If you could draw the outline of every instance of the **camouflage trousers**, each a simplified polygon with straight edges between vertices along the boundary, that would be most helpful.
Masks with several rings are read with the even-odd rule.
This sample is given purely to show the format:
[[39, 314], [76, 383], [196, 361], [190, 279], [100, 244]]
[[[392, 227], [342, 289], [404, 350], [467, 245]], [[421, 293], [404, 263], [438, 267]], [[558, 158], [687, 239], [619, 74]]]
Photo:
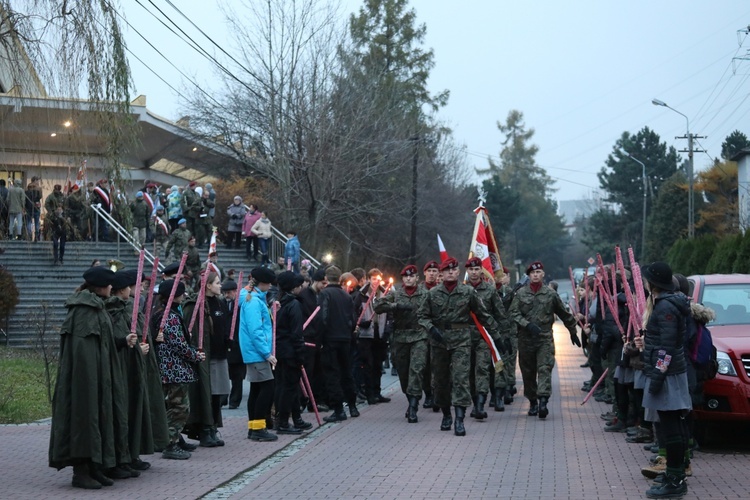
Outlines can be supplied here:
[[444, 408], [451, 406], [460, 406], [467, 407], [472, 404], [470, 380], [471, 366], [471, 342], [467, 335], [467, 341], [448, 347], [431, 342], [431, 363], [435, 404], [439, 407]]
[[167, 240], [160, 241], [157, 237], [154, 240], [154, 249], [155, 255], [160, 257], [163, 256], [166, 249]]
[[163, 388], [170, 442], [176, 444], [179, 440], [181, 431], [187, 422], [190, 411], [188, 395], [188, 388], [187, 384], [163, 384]]
[[431, 363], [431, 354], [432, 348], [428, 341], [426, 353], [425, 364], [425, 368], [423, 377], [422, 388], [426, 398], [431, 398], [433, 394], [433, 387]]
[[410, 342], [401, 342], [394, 340], [392, 342], [392, 362], [397, 371], [401, 387], [403, 393], [410, 396], [421, 397], [424, 379], [425, 377], [428, 352], [428, 343], [427, 339]]
[[476, 331], [472, 331], [471, 362], [471, 374], [470, 372], [471, 392], [472, 396], [479, 394], [487, 395], [489, 391], [490, 379], [490, 374], [492, 363], [491, 353], [489, 347], [480, 334]]
[[494, 380], [494, 388], [509, 388], [516, 385], [516, 377], [515, 373], [516, 369], [516, 363], [518, 355], [518, 341], [516, 336], [510, 336], [512, 351], [511, 353], [503, 353], [501, 356], [504, 366], [503, 371], [495, 375]]
[[551, 373], [555, 363], [555, 355], [554, 340], [551, 332], [543, 332], [537, 336], [527, 333], [519, 334], [518, 343], [518, 359], [523, 380], [525, 397], [531, 401], [535, 400], [539, 397], [549, 397], [551, 393]]

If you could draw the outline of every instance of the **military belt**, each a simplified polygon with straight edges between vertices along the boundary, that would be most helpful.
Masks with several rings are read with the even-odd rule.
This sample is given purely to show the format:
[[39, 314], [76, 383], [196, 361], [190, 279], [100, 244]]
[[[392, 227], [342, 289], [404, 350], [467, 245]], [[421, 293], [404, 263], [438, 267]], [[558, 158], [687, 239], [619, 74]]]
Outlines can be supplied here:
[[466, 323], [446, 323], [444, 326], [444, 330], [454, 330], [465, 329], [470, 327], [470, 324]]

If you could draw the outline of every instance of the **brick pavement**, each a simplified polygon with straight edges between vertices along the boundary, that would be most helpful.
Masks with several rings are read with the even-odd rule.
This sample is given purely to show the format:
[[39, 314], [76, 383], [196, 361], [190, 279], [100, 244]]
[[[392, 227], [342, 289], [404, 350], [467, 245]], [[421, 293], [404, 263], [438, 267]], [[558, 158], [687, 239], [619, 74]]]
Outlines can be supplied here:
[[[482, 423], [466, 418], [467, 437], [455, 437], [452, 432], [439, 432], [440, 414], [420, 409], [418, 424], [407, 424], [404, 418], [406, 399], [397, 393], [391, 403], [362, 408], [362, 417], [326, 427], [305, 438], [282, 436], [276, 443], [255, 443], [246, 439], [246, 420], [242, 409], [225, 412], [224, 448], [199, 449], [189, 461], [172, 461], [144, 456], [153, 466], [139, 478], [118, 481], [113, 487], [91, 492], [70, 487], [71, 468], [59, 472], [47, 467], [48, 425], [0, 426], [0, 458], [2, 487], [0, 498], [148, 498], [152, 499], [195, 498], [208, 494], [209, 498], [560, 498], [580, 499], [641, 497], [650, 484], [639, 473], [649, 454], [639, 445], [624, 443], [624, 435], [604, 433], [599, 415], [607, 407], [592, 400], [581, 408], [582, 393], [579, 389], [587, 371], [578, 367], [583, 359], [579, 350], [572, 348], [564, 329], [557, 332], [557, 360], [549, 418], [545, 421], [525, 416], [528, 405], [521, 393], [503, 414], [490, 410], [488, 419]], [[689, 498], [748, 498], [745, 475], [750, 463], [748, 454], [696, 454], [693, 463], [694, 477], [689, 479]]]

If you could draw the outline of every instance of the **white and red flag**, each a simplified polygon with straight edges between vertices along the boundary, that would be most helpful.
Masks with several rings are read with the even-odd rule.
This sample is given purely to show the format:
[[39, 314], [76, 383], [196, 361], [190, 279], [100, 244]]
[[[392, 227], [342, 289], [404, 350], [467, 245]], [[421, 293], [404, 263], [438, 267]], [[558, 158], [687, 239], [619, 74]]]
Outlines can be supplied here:
[[487, 277], [490, 277], [497, 281], [504, 275], [503, 267], [496, 239], [490, 223], [488, 214], [486, 208], [481, 205], [474, 210], [476, 216], [476, 220], [469, 254], [469, 258], [477, 257], [481, 259]]
[[210, 241], [209, 248], [209, 256], [213, 253], [217, 253], [217, 237], [218, 233], [217, 228], [214, 227]]
[[437, 237], [441, 263], [447, 260], [449, 257], [444, 245], [438, 233]]

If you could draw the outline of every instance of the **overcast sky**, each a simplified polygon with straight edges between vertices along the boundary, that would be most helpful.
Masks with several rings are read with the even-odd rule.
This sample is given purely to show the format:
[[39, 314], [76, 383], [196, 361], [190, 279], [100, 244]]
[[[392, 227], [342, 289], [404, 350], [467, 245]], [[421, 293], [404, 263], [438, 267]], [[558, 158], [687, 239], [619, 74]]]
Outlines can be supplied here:
[[[451, 90], [450, 102], [439, 115], [454, 128], [456, 141], [465, 147], [470, 166], [486, 167], [488, 156], [498, 155], [502, 137], [496, 126], [513, 108], [523, 112], [527, 127], [536, 130], [534, 141], [539, 147], [538, 161], [556, 181], [558, 200], [590, 198], [600, 185], [596, 176], [622, 131], [635, 133], [646, 125], [679, 150], [687, 145], [674, 137], [686, 133], [686, 119], [669, 109], [652, 105], [651, 98], [659, 98], [689, 117], [691, 132], [709, 137], [699, 142], [708, 153], [696, 155], [695, 170], [703, 170], [720, 152], [721, 141], [736, 128], [750, 136], [750, 62], [732, 58], [749, 57], [750, 42], [741, 31], [750, 25], [750, 3], [746, 0], [699, 1], [633, 0], [627, 2], [538, 0], [533, 2], [479, 0], [460, 2], [445, 0], [411, 0], [419, 21], [427, 26], [426, 46], [434, 49], [436, 65], [429, 80], [432, 91]], [[127, 20], [178, 67], [204, 85], [210, 85], [211, 65], [149, 15], [138, 2], [155, 12], [154, 3], [207, 49], [211, 46], [164, 0], [121, 0]], [[178, 119], [181, 107], [180, 97], [137, 60], [131, 57], [131, 68], [138, 94], [146, 94], [148, 109], [168, 119]], [[182, 12], [225, 48], [231, 47], [219, 2], [212, 0], [172, 0]], [[189, 83], [126, 25], [126, 39], [130, 49], [175, 88], [184, 89]], [[342, 22], [363, 3], [347, 0], [341, 3]]]

